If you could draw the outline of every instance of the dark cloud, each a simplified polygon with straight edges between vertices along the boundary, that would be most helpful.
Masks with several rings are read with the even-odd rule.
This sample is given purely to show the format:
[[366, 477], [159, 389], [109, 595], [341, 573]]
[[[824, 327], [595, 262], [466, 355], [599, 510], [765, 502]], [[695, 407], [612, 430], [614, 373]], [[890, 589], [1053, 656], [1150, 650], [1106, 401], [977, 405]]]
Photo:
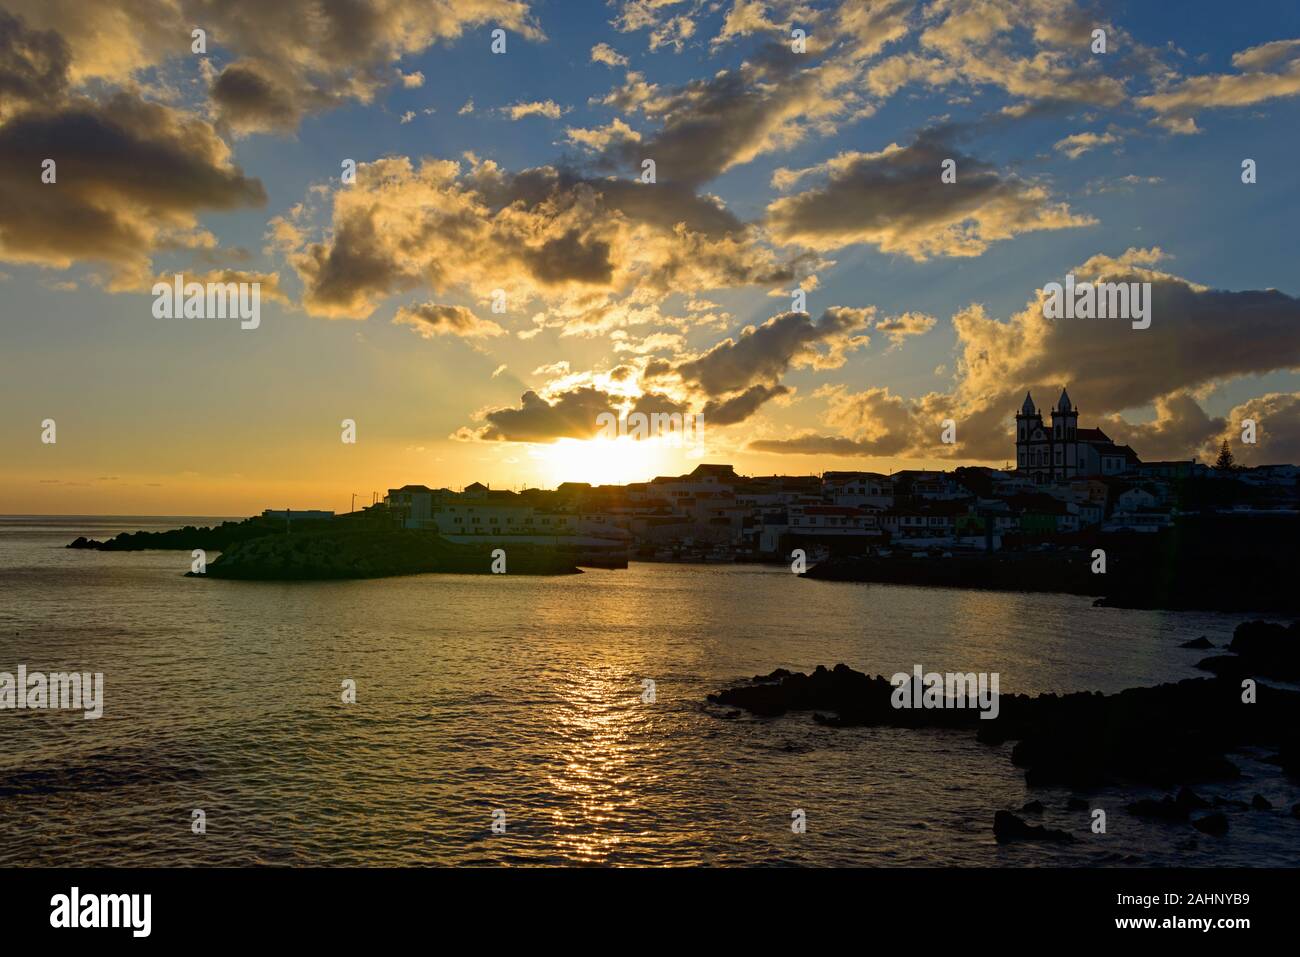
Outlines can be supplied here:
[[773, 383], [793, 365], [807, 365], [819, 368], [833, 368], [841, 365], [846, 353], [867, 343], [867, 337], [856, 334], [870, 323], [871, 310], [831, 306], [815, 322], [807, 313], [789, 312], [773, 317], [758, 327], [745, 328], [739, 339], [726, 339], [698, 358], [679, 363], [674, 369], [683, 381], [714, 397], [746, 389], [756, 383]]
[[251, 129], [289, 131], [295, 127], [303, 111], [291, 93], [250, 65], [232, 64], [224, 69], [212, 83], [210, 94], [224, 121], [236, 129], [244, 130]]
[[[909, 146], [892, 145], [877, 153], [846, 153], [810, 170], [778, 172], [777, 185], [789, 186], [811, 176], [824, 182], [805, 191], [775, 200], [767, 207], [767, 224], [776, 240], [826, 251], [857, 243], [871, 244], [888, 253], [901, 253], [919, 261], [934, 256], [973, 256], [982, 253], [991, 242], [1031, 231], [1088, 226], [1093, 220], [1073, 214], [1064, 203], [1053, 202], [1044, 186], [1003, 173], [992, 166], [959, 151], [948, 130], [925, 131]], [[942, 164], [951, 158], [955, 163], [955, 182], [941, 182]]]
[[[121, 92], [102, 102], [78, 98], [49, 111], [29, 110], [0, 126], [0, 258], [63, 267], [80, 258], [113, 263], [123, 282], [144, 277], [153, 249], [205, 242], [196, 232], [196, 212], [205, 209], [225, 210], [264, 204], [267, 197], [260, 181], [246, 177], [231, 160], [229, 150], [210, 124], [192, 115]], [[41, 163], [47, 157], [56, 161], [57, 182], [41, 183]]]
[[548, 240], [537, 247], [524, 250], [523, 259], [533, 276], [546, 286], [574, 282], [598, 285], [608, 283], [612, 279], [613, 269], [610, 259], [610, 244], [602, 240], [584, 237], [579, 229], [574, 228], [555, 238]]
[[481, 338], [505, 335], [505, 331], [498, 323], [480, 318], [471, 310], [462, 306], [426, 302], [419, 304], [400, 308], [394, 319], [394, 323], [410, 325], [421, 335], [427, 338], [449, 334], [465, 338]]
[[752, 229], [741, 224], [716, 203], [677, 189], [583, 177], [548, 166], [512, 174], [489, 162], [471, 161], [468, 170], [455, 162], [426, 159], [417, 167], [408, 159], [394, 157], [358, 166], [356, 183], [332, 192], [332, 227], [314, 243], [297, 221], [278, 220], [272, 225], [286, 237], [282, 244], [306, 285], [305, 305], [318, 314], [364, 318], [389, 294], [425, 284], [439, 294], [453, 287], [483, 301], [499, 289], [508, 293], [512, 308], [538, 297], [553, 311], [540, 315], [539, 323], [590, 333], [659, 318], [647, 304], [674, 292], [788, 280], [811, 268], [805, 255], [783, 263]]
[[10, 111], [27, 104], [54, 102], [62, 97], [66, 89], [70, 52], [64, 39], [55, 31], [30, 30], [22, 20], [0, 9], [0, 121]]
[[465, 439], [547, 443], [560, 438], [589, 439], [600, 431], [597, 416], [605, 412], [618, 413], [608, 394], [592, 387], [582, 387], [561, 394], [550, 402], [530, 390], [522, 395], [520, 407], [489, 410], [482, 417], [488, 424], [476, 430], [461, 430], [455, 437]]
[[725, 426], [739, 423], [750, 417], [766, 402], [776, 397], [789, 394], [792, 390], [783, 385], [770, 386], [758, 384], [730, 398], [711, 401], [705, 405], [703, 412], [706, 423], [710, 425]]

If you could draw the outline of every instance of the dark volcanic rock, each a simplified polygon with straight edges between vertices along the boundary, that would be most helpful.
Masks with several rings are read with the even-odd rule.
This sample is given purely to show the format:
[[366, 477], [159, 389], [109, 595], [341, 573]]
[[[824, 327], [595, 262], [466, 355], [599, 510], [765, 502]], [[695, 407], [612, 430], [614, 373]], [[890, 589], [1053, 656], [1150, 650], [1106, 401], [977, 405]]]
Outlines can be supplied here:
[[1283, 739], [1278, 753], [1266, 759], [1270, 763], [1278, 765], [1289, 775], [1300, 777], [1300, 734], [1292, 733]]
[[1272, 803], [1258, 793], [1253, 796], [1251, 803], [1251, 807], [1256, 810], [1271, 810], [1273, 806]]
[[1044, 806], [1041, 801], [1033, 800], [1023, 805], [1021, 811], [1024, 813], [1043, 814], [1044, 810]]
[[1083, 799], [1075, 797], [1071, 797], [1067, 803], [1067, 810], [1085, 810], [1089, 808], [1089, 803]]
[[1171, 821], [1187, 821], [1191, 813], [1188, 808], [1177, 803], [1173, 798], [1166, 797], [1158, 801], [1145, 799], [1128, 804], [1125, 809], [1134, 816], [1151, 817]]
[[1250, 809], [1250, 803], [1234, 799], [1215, 797], [1212, 805], [1217, 808], [1228, 808], [1238, 810], [1246, 810]]
[[817, 722], [835, 726], [860, 726], [883, 725], [910, 727], [971, 727], [979, 723], [979, 712], [968, 708], [917, 708], [895, 709], [890, 701], [894, 687], [885, 677], [871, 677], [838, 663], [832, 670], [819, 665], [811, 674], [791, 673], [781, 669], [756, 679], [755, 683], [724, 690], [708, 696], [713, 703], [737, 706], [763, 716], [781, 715], [789, 711], [829, 711], [832, 715], [814, 715]]
[[[1199, 781], [1233, 780], [1241, 773], [1225, 754], [1244, 745], [1276, 744], [1283, 728], [1300, 727], [1300, 693], [1261, 685], [1256, 704], [1242, 704], [1239, 685], [1229, 679], [1194, 679], [1148, 688], [1129, 689], [1112, 695], [1085, 692], [1062, 695], [1000, 695], [998, 718], [981, 719], [977, 710], [966, 708], [893, 708], [893, 686], [884, 676], [870, 677], [841, 664], [830, 670], [820, 666], [811, 674], [793, 673], [772, 681], [742, 685], [709, 696], [711, 701], [771, 717], [791, 711], [828, 712], [830, 716], [814, 715], [817, 722], [833, 726], [869, 725], [974, 729], [980, 741], [995, 745], [1015, 740], [1011, 759], [1026, 770], [1027, 784], [1092, 789], [1125, 780], [1171, 788]], [[1181, 803], [1187, 812], [1200, 805]]]
[[1160, 800], [1143, 799], [1127, 805], [1126, 810], [1135, 816], [1152, 817], [1170, 821], [1188, 821], [1192, 811], [1210, 807], [1209, 803], [1197, 795], [1189, 787], [1182, 787], [1175, 797], [1165, 797]]
[[1196, 639], [1181, 643], [1178, 647], [1190, 649], [1199, 649], [1201, 650], [1215, 647], [1206, 637], [1203, 636]]
[[1283, 680], [1300, 680], [1300, 621], [1287, 626], [1261, 621], [1249, 621], [1238, 626], [1227, 649], [1234, 655], [1210, 657], [1199, 662], [1197, 667], [1221, 676], [1238, 680], [1257, 675]]
[[71, 549], [102, 549], [106, 543], [96, 540], [87, 538], [83, 536], [79, 536], [65, 547]]
[[1067, 832], [1029, 824], [1008, 811], [999, 810], [995, 813], [993, 829], [996, 840], [1000, 843], [1022, 840], [1035, 841], [1072, 842], [1076, 839]]
[[1222, 812], [1214, 812], [1191, 822], [1198, 831], [1218, 837], [1228, 832], [1228, 820]]
[[1299, 803], [1292, 806], [1291, 811], [1291, 816], [1300, 819], [1300, 803]]

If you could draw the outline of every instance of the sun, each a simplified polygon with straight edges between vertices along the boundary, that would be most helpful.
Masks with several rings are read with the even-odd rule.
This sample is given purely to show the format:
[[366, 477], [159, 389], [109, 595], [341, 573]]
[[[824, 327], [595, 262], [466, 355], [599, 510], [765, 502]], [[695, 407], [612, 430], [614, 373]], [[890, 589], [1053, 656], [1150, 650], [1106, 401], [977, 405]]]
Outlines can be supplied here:
[[555, 487], [564, 482], [585, 482], [593, 485], [629, 483], [648, 480], [655, 476], [673, 471], [674, 457], [664, 442], [658, 439], [637, 440], [630, 437], [620, 437], [615, 439], [597, 438], [586, 440], [562, 438], [548, 445], [536, 446], [530, 454], [542, 469], [546, 486]]

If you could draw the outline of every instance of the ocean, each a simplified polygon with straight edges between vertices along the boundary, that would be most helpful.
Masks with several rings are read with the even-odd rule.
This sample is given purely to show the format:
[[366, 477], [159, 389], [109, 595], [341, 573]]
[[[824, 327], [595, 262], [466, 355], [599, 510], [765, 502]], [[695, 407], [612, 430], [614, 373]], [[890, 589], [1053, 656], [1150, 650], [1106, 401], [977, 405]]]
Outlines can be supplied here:
[[[1079, 795], [1107, 812], [1107, 833], [1091, 834], [1088, 810], [1067, 811], [1068, 788], [1028, 789], [1006, 746], [982, 746], [969, 731], [826, 728], [802, 713], [766, 720], [708, 704], [707, 693], [778, 667], [800, 671], [841, 662], [874, 675], [913, 670], [998, 672], [1001, 692], [1113, 691], [1196, 676], [1200, 653], [1177, 646], [1201, 635], [1223, 645], [1244, 615], [1093, 608], [1084, 597], [816, 582], [779, 567], [634, 563], [627, 569], [552, 578], [429, 575], [329, 583], [256, 583], [188, 578], [190, 552], [100, 552], [63, 549], [72, 538], [212, 523], [203, 517], [0, 517], [0, 670], [103, 672], [104, 717], [86, 721], [78, 711], [0, 710], [0, 865], [436, 865], [1297, 866], [1300, 823], [1286, 817], [1300, 790], [1257, 753], [1233, 755], [1244, 776], [1232, 784], [1197, 786], [1204, 797], [1269, 797], [1276, 811], [1231, 812], [1232, 830], [1222, 839], [1124, 813], [1124, 803], [1163, 791], [1113, 788]], [[1073, 831], [1074, 845], [996, 844], [993, 813], [1036, 799], [1047, 809], [1031, 821]], [[355, 682], [355, 704], [342, 701], [345, 682]], [[804, 811], [805, 833], [791, 830], [796, 811]]]

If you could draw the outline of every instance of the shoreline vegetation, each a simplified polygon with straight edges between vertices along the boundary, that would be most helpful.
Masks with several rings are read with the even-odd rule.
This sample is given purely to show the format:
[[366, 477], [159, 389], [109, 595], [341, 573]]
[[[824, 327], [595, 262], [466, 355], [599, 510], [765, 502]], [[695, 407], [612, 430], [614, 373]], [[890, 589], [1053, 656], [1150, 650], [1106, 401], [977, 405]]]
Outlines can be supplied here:
[[[270, 581], [305, 581], [372, 578], [424, 573], [491, 574], [496, 563], [493, 552], [502, 547], [496, 543], [456, 544], [433, 532], [396, 528], [362, 520], [306, 520], [293, 522], [291, 527], [283, 520], [254, 517], [241, 522], [225, 522], [215, 527], [188, 527], [160, 532], [123, 533], [105, 542], [79, 537], [66, 548], [117, 551], [200, 549], [219, 553], [201, 573], [188, 572], [186, 577]], [[510, 545], [504, 557], [505, 573], [519, 575], [560, 575], [581, 573], [569, 549], [521, 543]]]
[[[791, 712], [812, 712], [813, 721], [829, 727], [877, 726], [974, 730], [978, 741], [995, 747], [1015, 741], [1010, 756], [1030, 788], [1058, 786], [1088, 793], [1119, 785], [1140, 785], [1178, 791], [1159, 800], [1144, 799], [1125, 805], [1127, 814], [1185, 824], [1212, 836], [1228, 832], [1231, 811], [1273, 812], [1273, 804], [1257, 792], [1250, 801], [1220, 798], [1208, 802], [1191, 790], [1193, 785], [1237, 781], [1243, 775], [1228, 755], [1246, 748], [1263, 748], [1274, 752], [1265, 759], [1292, 780], [1300, 779], [1300, 692], [1256, 683], [1253, 702], [1245, 701], [1244, 677], [1300, 680], [1300, 622], [1286, 626], [1260, 621], [1239, 624], [1225, 655], [1204, 659], [1197, 665], [1215, 676], [1105, 694], [1098, 692], [1000, 696], [998, 716], [986, 721], [978, 710], [948, 704], [935, 708], [895, 708], [891, 700], [895, 686], [883, 676], [873, 677], [838, 663], [832, 670], [820, 665], [810, 675], [781, 669], [707, 696], [710, 703], [744, 710], [760, 718], [776, 718]], [[1006, 808], [995, 812], [993, 830], [998, 840], [1074, 841], [1073, 833], [1030, 825]], [[1085, 832], [1090, 823], [1089, 810], [1099, 802], [1074, 796], [1062, 810], [1078, 812]], [[1043, 803], [1031, 800], [1019, 813], [1042, 814]], [[1273, 813], [1300, 819], [1300, 804]], [[1186, 648], [1205, 647], [1201, 642], [1188, 642]]]

